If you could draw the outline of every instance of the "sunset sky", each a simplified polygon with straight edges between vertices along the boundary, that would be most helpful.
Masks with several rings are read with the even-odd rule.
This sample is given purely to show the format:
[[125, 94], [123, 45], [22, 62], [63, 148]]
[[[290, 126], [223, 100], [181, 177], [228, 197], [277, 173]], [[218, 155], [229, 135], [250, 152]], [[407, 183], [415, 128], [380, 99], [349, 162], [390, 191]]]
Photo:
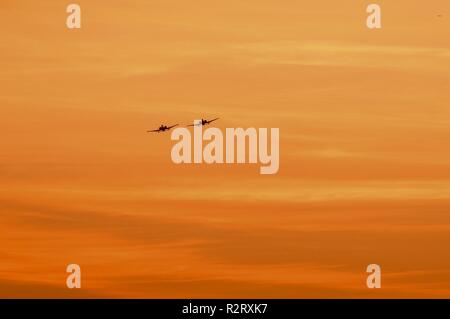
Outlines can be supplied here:
[[[366, 26], [368, 0], [326, 1], [229, 0], [225, 1], [139, 0], [120, 1], [78, 0], [82, 10], [82, 29], [69, 31], [66, 26], [68, 1], [44, 0], [0, 1], [0, 297], [245, 298], [450, 298], [450, 1], [373, 1], [382, 7], [382, 30], [370, 30]], [[220, 165], [176, 165], [172, 163], [170, 134], [146, 134], [161, 124], [191, 124], [194, 119], [219, 117], [218, 127], [280, 128], [280, 169], [277, 175], [259, 175], [260, 164]], [[82, 289], [70, 291], [66, 286], [66, 265], [73, 263], [81, 265]], [[382, 268], [382, 289], [368, 289], [366, 267], [374, 262]]]

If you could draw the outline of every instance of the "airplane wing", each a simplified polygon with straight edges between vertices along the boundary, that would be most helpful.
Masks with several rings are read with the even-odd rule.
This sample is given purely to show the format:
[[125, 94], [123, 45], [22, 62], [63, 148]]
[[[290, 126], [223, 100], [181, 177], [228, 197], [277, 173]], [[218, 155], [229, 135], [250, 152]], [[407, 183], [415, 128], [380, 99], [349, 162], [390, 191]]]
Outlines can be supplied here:
[[219, 119], [220, 118], [216, 118], [214, 119], [207, 122], [210, 123]]
[[161, 131], [158, 129], [156, 130], [149, 130], [146, 132], [157, 132]]
[[180, 124], [176, 124], [176, 125], [171, 126], [166, 129], [170, 129], [179, 125]]

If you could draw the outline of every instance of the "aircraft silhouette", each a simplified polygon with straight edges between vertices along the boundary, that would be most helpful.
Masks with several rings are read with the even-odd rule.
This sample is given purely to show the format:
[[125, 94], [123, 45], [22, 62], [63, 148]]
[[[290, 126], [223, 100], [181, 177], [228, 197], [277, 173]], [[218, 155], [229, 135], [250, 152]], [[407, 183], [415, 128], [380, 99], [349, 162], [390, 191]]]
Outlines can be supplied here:
[[220, 118], [216, 118], [211, 120], [206, 120], [202, 119], [201, 122], [202, 123], [187, 125], [190, 126], [201, 126], [208, 125], [213, 122], [219, 119]]
[[169, 126], [169, 127], [165, 125], [161, 125], [158, 129], [154, 130], [148, 130], [147, 133], [150, 132], [159, 132], [157, 133], [163, 132], [169, 130], [174, 127], [178, 126], [178, 124], [175, 125], [171, 126]]

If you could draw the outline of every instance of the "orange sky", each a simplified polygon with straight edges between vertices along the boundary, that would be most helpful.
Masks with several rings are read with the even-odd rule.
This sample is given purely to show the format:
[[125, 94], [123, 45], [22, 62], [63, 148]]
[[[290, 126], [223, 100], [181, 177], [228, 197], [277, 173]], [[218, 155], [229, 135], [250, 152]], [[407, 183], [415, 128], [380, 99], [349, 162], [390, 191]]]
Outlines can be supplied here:
[[[365, 25], [367, 0], [335, 1], [184, 1], [178, 0], [78, 1], [82, 8], [82, 29], [76, 31], [65, 28], [67, 2], [22, 0], [0, 2], [0, 128], [0, 297], [129, 297], [146, 298], [245, 297], [288, 298], [335, 297], [450, 297], [450, 147], [450, 1], [377, 1], [383, 9], [383, 30], [371, 31]], [[171, 135], [149, 135], [144, 132], [163, 124], [187, 124], [199, 118], [221, 117], [217, 127], [280, 127], [280, 172], [276, 175], [259, 175], [259, 165], [174, 165], [170, 159]], [[65, 266], [72, 262], [82, 266], [82, 290], [67, 290]], [[382, 266], [382, 290], [367, 290], [365, 267], [373, 262]]]

